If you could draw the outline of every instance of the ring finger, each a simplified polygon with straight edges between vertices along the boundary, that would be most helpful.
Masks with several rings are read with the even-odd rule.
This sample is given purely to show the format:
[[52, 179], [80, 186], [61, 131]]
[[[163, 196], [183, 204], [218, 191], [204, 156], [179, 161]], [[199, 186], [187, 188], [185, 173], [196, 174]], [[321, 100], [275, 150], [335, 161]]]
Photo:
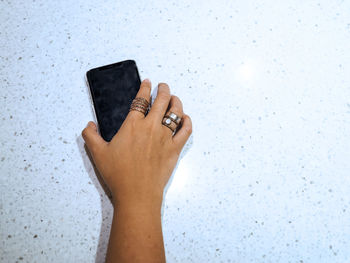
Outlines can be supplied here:
[[183, 108], [181, 100], [176, 96], [174, 95], [172, 95], [170, 99], [169, 105], [165, 115], [164, 115], [163, 121], [166, 123], [161, 123], [165, 126], [164, 129], [166, 129], [171, 136], [179, 124], [172, 120], [168, 117], [164, 117], [167, 116], [168, 116], [172, 113], [173, 113], [178, 117], [181, 119], [183, 115]]

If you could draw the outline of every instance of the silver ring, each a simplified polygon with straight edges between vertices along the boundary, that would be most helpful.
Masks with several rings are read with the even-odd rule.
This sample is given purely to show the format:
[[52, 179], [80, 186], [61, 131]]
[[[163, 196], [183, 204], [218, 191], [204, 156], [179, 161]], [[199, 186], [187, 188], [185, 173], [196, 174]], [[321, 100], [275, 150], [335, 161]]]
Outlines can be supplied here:
[[163, 119], [162, 124], [170, 129], [173, 133], [174, 134], [175, 130], [176, 132], [177, 125], [176, 125], [175, 121], [174, 123], [176, 126], [174, 129], [173, 127], [172, 129], [171, 124], [173, 121], [169, 118], [165, 116], [164, 118], [163, 116]]
[[182, 119], [175, 114], [176, 113], [171, 112], [167, 115], [165, 116], [169, 118], [172, 120], [178, 125], [180, 124], [181, 120]]

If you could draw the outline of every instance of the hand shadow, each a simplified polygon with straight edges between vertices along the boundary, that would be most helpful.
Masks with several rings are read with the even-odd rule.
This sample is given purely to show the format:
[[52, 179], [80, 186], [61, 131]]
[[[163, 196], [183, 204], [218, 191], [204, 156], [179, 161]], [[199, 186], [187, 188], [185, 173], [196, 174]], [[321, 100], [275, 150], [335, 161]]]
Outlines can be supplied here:
[[[180, 154], [179, 159], [166, 186], [164, 190], [163, 195], [165, 197], [168, 190], [171, 185], [172, 182], [175, 174], [176, 174], [177, 169], [181, 159], [185, 156], [192, 146], [193, 144], [193, 134], [191, 134], [191, 135], [183, 148]], [[152, 106], [156, 97], [157, 97], [158, 87], [158, 85], [156, 85], [156, 86], [152, 88], [150, 101], [150, 105]], [[164, 206], [164, 197], [161, 210], [162, 217], [163, 219]], [[179, 129], [181, 128], [181, 124], [178, 128]], [[168, 112], [169, 108], [169, 106], [167, 109]]]
[[192, 147], [193, 143], [193, 135], [191, 135], [183, 148], [181, 152], [177, 163], [171, 175], [167, 184], [164, 189], [163, 194], [164, 197], [163, 200], [161, 211], [162, 218], [163, 220], [164, 208], [164, 200], [166, 196], [166, 194], [171, 185], [175, 175], [178, 167], [181, 160], [187, 153]]
[[104, 182], [102, 177], [98, 171], [94, 163], [90, 153], [81, 135], [76, 138], [76, 142], [78, 146], [85, 168], [92, 182], [99, 193], [100, 197], [101, 206], [102, 222], [100, 229], [100, 233], [95, 259], [95, 263], [100, 263], [105, 262], [105, 258], [107, 250], [110, 232], [111, 225], [113, 217], [113, 207], [111, 201], [111, 194], [108, 188]]

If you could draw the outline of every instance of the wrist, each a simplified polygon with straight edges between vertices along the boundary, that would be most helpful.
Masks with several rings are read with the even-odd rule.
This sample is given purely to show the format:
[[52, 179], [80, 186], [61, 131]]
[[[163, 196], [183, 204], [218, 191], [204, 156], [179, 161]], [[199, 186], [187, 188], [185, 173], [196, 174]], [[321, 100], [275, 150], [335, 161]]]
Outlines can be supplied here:
[[137, 220], [142, 218], [142, 221], [146, 221], [150, 220], [152, 221], [156, 220], [156, 221], [161, 218], [161, 205], [148, 205], [144, 204], [130, 205], [124, 203], [114, 207], [114, 214], [118, 217], [128, 218], [128, 220]]
[[151, 199], [138, 200], [128, 199], [116, 199], [116, 200], [113, 204], [115, 211], [123, 211], [133, 213], [160, 213], [163, 199], [162, 196], [159, 197]]

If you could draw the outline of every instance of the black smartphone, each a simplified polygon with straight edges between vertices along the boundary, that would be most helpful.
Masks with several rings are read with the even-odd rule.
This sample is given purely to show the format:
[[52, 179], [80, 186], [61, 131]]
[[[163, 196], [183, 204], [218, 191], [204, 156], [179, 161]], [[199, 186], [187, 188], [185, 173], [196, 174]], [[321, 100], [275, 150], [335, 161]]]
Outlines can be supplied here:
[[89, 70], [86, 74], [87, 79], [98, 125], [100, 134], [106, 141], [110, 141], [117, 132], [128, 114], [131, 103], [135, 97], [140, 87], [141, 82], [138, 70], [135, 61], [130, 60], [120, 62], [96, 68]]

